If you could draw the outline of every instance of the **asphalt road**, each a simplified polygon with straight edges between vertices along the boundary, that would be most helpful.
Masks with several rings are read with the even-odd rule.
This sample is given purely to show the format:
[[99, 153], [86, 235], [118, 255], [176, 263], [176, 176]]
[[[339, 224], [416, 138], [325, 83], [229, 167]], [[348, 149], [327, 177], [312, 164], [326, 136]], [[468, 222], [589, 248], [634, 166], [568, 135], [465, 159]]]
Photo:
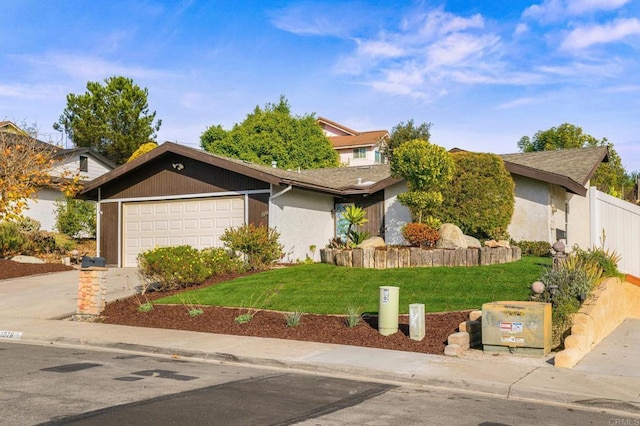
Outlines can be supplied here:
[[265, 425], [288, 424], [319, 425], [552, 425], [579, 425], [640, 426], [640, 418], [613, 411], [606, 412], [558, 405], [548, 405], [431, 388], [402, 386], [247, 367], [195, 362], [136, 354], [0, 342], [0, 425], [60, 424], [87, 425], [185, 425], [196, 424], [229, 425]]

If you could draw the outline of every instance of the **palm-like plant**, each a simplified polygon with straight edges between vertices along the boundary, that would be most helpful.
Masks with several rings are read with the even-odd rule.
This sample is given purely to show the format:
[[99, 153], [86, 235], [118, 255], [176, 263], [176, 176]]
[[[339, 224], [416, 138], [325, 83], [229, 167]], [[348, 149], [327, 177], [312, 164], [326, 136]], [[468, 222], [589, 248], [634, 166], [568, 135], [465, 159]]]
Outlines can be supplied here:
[[352, 233], [353, 226], [361, 226], [369, 220], [365, 218], [366, 212], [362, 207], [354, 205], [348, 205], [345, 209], [343, 217], [348, 223], [348, 227], [346, 235], [347, 241], [347, 247], [349, 247]]

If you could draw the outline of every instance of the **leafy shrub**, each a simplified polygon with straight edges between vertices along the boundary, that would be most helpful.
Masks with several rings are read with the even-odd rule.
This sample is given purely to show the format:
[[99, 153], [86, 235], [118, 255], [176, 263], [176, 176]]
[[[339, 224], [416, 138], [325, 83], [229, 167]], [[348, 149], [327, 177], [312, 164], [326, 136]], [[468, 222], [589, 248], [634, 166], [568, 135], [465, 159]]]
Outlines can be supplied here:
[[540, 297], [541, 301], [553, 304], [552, 316], [553, 338], [554, 345], [558, 346], [562, 344], [572, 325], [573, 315], [579, 310], [581, 305], [588, 297], [599, 281], [602, 275], [602, 270], [595, 261], [582, 258], [574, 253], [555, 267], [547, 270], [540, 279], [545, 285], [545, 291]]
[[14, 222], [5, 221], [0, 223], [0, 257], [7, 257], [19, 253], [23, 245], [26, 241], [26, 238], [20, 230], [18, 225]]
[[337, 237], [333, 237], [333, 238], [329, 240], [326, 246], [326, 248], [333, 249], [341, 249], [346, 247], [346, 244], [341, 238]]
[[249, 269], [255, 270], [264, 268], [282, 258], [284, 254], [283, 245], [278, 242], [280, 234], [274, 229], [263, 226], [256, 226], [252, 224], [248, 224], [240, 227], [226, 229], [220, 239], [227, 247], [235, 252], [240, 252], [244, 254]]
[[458, 152], [452, 154], [456, 166], [453, 181], [442, 189], [443, 201], [441, 206], [426, 210], [427, 215], [436, 216], [444, 222], [454, 223], [466, 234], [481, 239], [507, 239], [506, 230], [512, 218], [515, 203], [514, 192], [514, 183], [502, 160], [499, 156], [491, 154], [464, 152]]
[[245, 268], [242, 260], [229, 250], [222, 248], [208, 248], [201, 250], [200, 255], [202, 260], [210, 275], [211, 276], [219, 275], [244, 271]]
[[511, 243], [521, 248], [522, 256], [547, 257], [551, 257], [551, 243], [544, 241], [522, 241], [516, 242], [512, 240]]
[[424, 223], [408, 223], [402, 227], [402, 234], [404, 238], [411, 246], [418, 247], [429, 247], [434, 246], [436, 242], [440, 239], [440, 235], [437, 230]]
[[96, 207], [94, 203], [89, 201], [67, 198], [65, 201], [55, 201], [56, 211], [56, 230], [71, 237], [87, 236], [94, 237], [96, 234]]
[[146, 283], [145, 290], [152, 285], [156, 285], [158, 291], [165, 291], [187, 287], [190, 285], [200, 283], [210, 276], [211, 274], [198, 250], [190, 246], [182, 245], [184, 246], [164, 247], [158, 247], [142, 253], [138, 254], [138, 263], [141, 276]]
[[64, 254], [75, 247], [75, 242], [70, 238], [62, 234], [58, 234], [54, 232], [42, 231], [35, 232], [30, 232], [26, 234], [26, 241], [22, 247], [22, 253], [30, 255], [53, 254]]
[[40, 230], [41, 223], [33, 218], [27, 217], [23, 217], [16, 222], [20, 231], [24, 233], [35, 232]]

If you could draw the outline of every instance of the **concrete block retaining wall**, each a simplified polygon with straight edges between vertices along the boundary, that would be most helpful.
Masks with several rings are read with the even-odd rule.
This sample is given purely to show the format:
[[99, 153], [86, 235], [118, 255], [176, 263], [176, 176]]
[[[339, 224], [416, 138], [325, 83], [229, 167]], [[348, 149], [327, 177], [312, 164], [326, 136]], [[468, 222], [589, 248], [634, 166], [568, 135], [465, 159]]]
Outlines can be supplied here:
[[321, 262], [346, 267], [381, 269], [416, 267], [465, 266], [489, 265], [513, 262], [521, 259], [521, 249], [517, 247], [507, 248], [503, 247], [491, 248], [487, 247], [462, 249], [426, 249], [414, 247], [387, 247], [383, 248], [358, 248], [349, 250], [337, 249], [320, 249]]
[[574, 317], [571, 333], [565, 340], [565, 349], [555, 356], [555, 367], [571, 368], [581, 360], [590, 350], [610, 333], [627, 318], [640, 318], [640, 286], [629, 281], [623, 281], [617, 278], [607, 278], [593, 292], [591, 297], [584, 303], [580, 310]]

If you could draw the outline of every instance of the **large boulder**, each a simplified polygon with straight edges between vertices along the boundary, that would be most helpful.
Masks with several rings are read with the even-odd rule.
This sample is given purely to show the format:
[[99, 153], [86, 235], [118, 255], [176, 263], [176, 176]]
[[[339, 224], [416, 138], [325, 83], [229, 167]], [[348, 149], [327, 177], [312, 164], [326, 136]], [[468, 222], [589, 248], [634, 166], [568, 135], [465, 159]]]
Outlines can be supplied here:
[[32, 256], [18, 255], [17, 256], [13, 256], [10, 260], [20, 263], [35, 264], [41, 264], [45, 263], [45, 261], [41, 259]]
[[379, 247], [384, 247], [386, 246], [385, 242], [383, 238], [378, 236], [374, 236], [367, 239], [357, 246], [357, 248]]
[[444, 223], [446, 224], [442, 224], [439, 230], [440, 238], [437, 242], [436, 245], [437, 248], [451, 249], [460, 249], [458, 248], [467, 249], [467, 242], [463, 233], [460, 228], [453, 224], [449, 223]]
[[482, 246], [480, 242], [477, 238], [468, 235], [464, 235], [465, 240], [467, 244], [467, 248], [481, 248]]

